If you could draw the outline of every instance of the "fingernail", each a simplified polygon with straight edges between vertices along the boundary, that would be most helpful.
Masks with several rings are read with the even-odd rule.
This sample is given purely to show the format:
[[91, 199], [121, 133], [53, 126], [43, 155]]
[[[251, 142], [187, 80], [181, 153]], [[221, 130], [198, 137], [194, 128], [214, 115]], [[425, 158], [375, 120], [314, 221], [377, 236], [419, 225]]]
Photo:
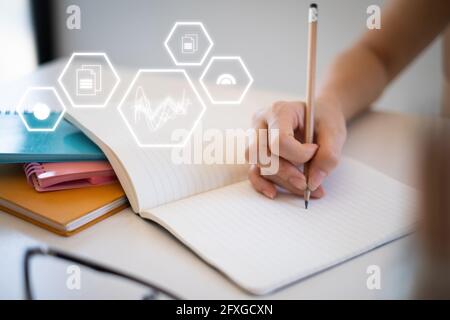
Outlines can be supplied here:
[[274, 199], [275, 195], [273, 191], [268, 190], [264, 190], [262, 191], [265, 196], [271, 199]]
[[305, 145], [315, 150], [316, 149], [318, 148], [318, 145], [313, 143], [306, 143], [303, 145]]
[[316, 170], [318, 171], [314, 171], [309, 178], [308, 186], [311, 191], [314, 191], [320, 186], [327, 175], [324, 171], [320, 170]]
[[316, 144], [304, 144], [304, 147], [305, 145], [308, 149], [309, 148], [311, 153], [315, 153], [317, 151], [318, 147], [318, 145]]
[[292, 177], [288, 179], [289, 183], [293, 185], [296, 189], [301, 190], [305, 190], [307, 185], [306, 186], [306, 181], [303, 179], [301, 179], [296, 177]]

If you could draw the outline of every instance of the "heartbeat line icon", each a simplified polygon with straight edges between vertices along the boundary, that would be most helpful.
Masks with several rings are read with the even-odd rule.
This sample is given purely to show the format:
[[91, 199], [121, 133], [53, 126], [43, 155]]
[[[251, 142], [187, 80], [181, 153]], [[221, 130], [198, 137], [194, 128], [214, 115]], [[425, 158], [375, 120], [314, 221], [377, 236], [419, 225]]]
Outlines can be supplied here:
[[163, 126], [169, 121], [181, 115], [185, 115], [189, 106], [192, 104], [189, 98], [186, 98], [186, 93], [184, 89], [182, 95], [182, 99], [177, 101], [169, 96], [163, 99], [156, 107], [152, 107], [152, 103], [147, 97], [142, 86], [139, 86], [136, 90], [135, 94], [134, 109], [134, 118], [135, 124], [143, 118], [145, 121], [148, 127], [152, 132], [156, 131]]

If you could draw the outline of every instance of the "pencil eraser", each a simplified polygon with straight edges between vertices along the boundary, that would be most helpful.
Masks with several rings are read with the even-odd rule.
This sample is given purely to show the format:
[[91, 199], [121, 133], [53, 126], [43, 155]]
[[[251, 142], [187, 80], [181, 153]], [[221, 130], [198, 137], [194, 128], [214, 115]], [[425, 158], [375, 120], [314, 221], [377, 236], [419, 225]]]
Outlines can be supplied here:
[[317, 4], [314, 3], [310, 5], [309, 12], [309, 22], [317, 22], [318, 18], [318, 11]]

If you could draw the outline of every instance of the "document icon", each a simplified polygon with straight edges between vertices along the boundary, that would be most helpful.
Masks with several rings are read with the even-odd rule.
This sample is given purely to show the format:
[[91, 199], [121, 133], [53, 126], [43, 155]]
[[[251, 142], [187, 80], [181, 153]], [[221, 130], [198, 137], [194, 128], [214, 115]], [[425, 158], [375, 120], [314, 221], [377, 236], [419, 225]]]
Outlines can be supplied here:
[[76, 70], [76, 92], [77, 96], [94, 96], [98, 93], [102, 91], [102, 65], [82, 65], [80, 68]]
[[182, 53], [185, 54], [192, 54], [197, 52], [198, 50], [198, 34], [185, 34], [182, 38], [181, 45]]

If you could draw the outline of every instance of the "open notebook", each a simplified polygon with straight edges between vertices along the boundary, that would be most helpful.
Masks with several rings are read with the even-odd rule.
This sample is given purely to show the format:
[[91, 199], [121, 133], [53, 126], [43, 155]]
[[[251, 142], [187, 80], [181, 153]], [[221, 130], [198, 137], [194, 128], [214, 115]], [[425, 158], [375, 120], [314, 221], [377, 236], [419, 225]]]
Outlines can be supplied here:
[[[309, 211], [304, 211], [302, 199], [287, 195], [280, 195], [274, 202], [254, 192], [246, 178], [246, 166], [220, 165], [173, 165], [169, 149], [152, 149], [138, 148], [112, 103], [107, 113], [101, 110], [70, 110], [67, 117], [81, 128], [103, 151], [114, 168], [135, 212], [144, 218], [152, 220], [160, 224], [207, 262], [216, 268], [242, 288], [254, 294], [265, 294], [339, 263], [410, 232], [414, 223], [415, 191], [408, 187], [356, 161], [344, 159], [339, 168], [328, 180], [325, 186], [327, 195], [324, 199], [312, 202]], [[227, 128], [246, 127], [255, 108], [267, 105], [277, 99], [275, 95], [251, 93], [241, 107], [210, 107], [203, 121], [203, 128]]]

